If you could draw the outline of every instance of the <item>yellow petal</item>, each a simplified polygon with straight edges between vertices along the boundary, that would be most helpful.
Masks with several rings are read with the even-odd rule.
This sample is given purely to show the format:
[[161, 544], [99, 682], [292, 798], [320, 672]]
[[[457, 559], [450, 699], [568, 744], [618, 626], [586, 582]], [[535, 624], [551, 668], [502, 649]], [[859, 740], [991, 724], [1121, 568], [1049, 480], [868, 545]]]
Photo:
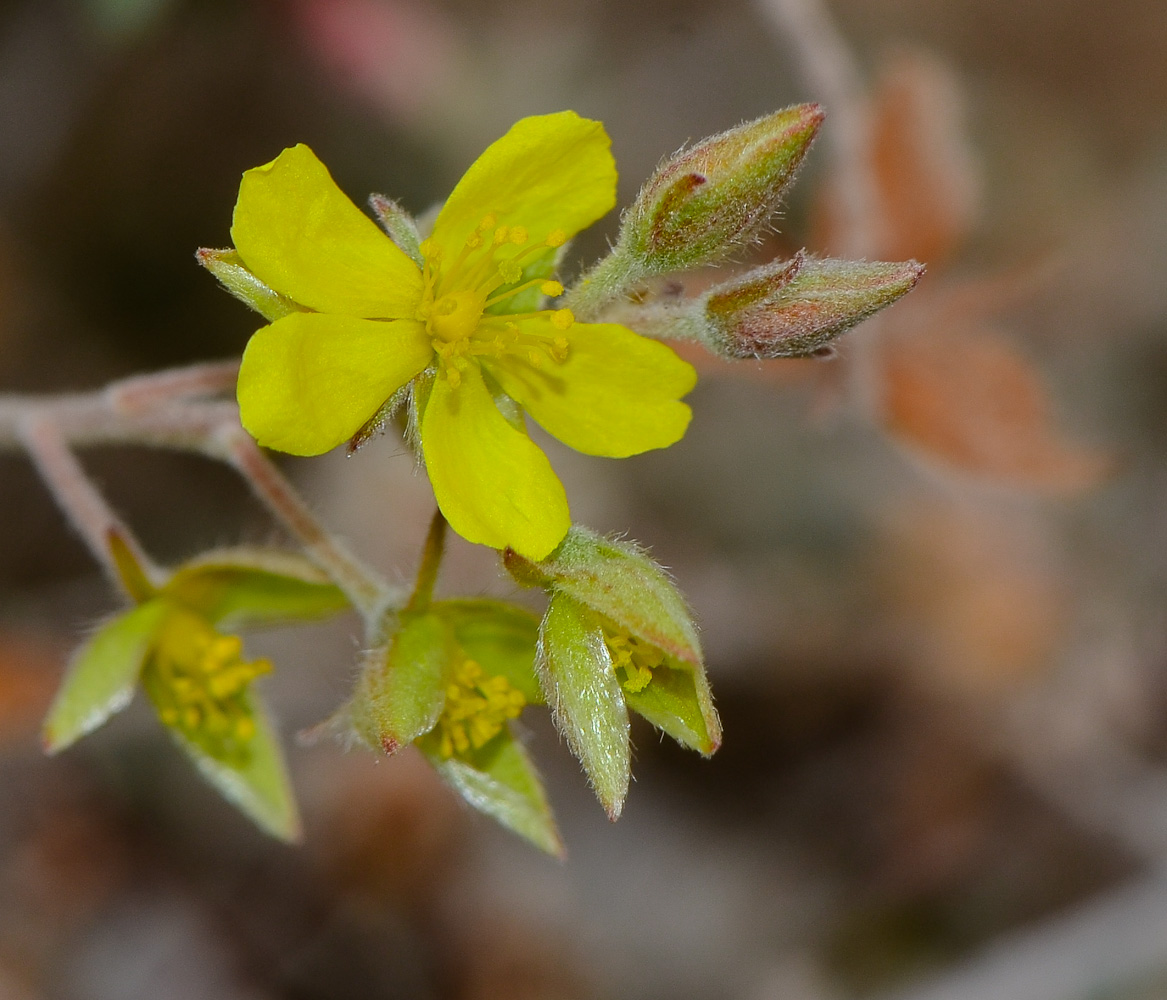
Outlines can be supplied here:
[[608, 137], [601, 123], [581, 118], [573, 111], [522, 118], [474, 162], [454, 189], [435, 222], [432, 239], [449, 252], [457, 251], [486, 216], [495, 215], [498, 225], [525, 227], [530, 240], [541, 242], [557, 229], [567, 239], [605, 214], [616, 204], [616, 171]]
[[460, 384], [455, 390], [444, 376], [436, 378], [424, 412], [421, 436], [427, 471], [439, 506], [452, 528], [469, 541], [501, 549], [509, 546], [530, 559], [542, 559], [558, 545], [571, 525], [566, 495], [546, 456], [523, 431], [515, 429], [499, 412], [476, 365], [470, 364], [461, 374]]
[[351, 438], [391, 395], [429, 364], [433, 350], [421, 324], [412, 320], [384, 322], [312, 313], [294, 313], [254, 333], [244, 353], [237, 388], [242, 425], [264, 446], [297, 455], [318, 455]]
[[675, 443], [683, 436], [691, 415], [690, 407], [678, 401], [696, 385], [696, 370], [662, 343], [640, 336], [620, 325], [574, 323], [567, 331], [558, 330], [547, 315], [517, 321], [523, 334], [534, 335], [553, 343], [558, 336], [567, 341], [567, 360], [560, 364], [547, 360], [536, 368], [512, 354], [488, 363], [488, 369], [508, 396], [516, 400], [545, 430], [580, 452], [607, 457], [624, 457]]
[[422, 281], [419, 269], [336, 185], [325, 166], [306, 145], [301, 144], [285, 150], [271, 163], [246, 171], [242, 179], [231, 231], [235, 246], [250, 271], [271, 288], [314, 310], [357, 317], [413, 319], [421, 295]]

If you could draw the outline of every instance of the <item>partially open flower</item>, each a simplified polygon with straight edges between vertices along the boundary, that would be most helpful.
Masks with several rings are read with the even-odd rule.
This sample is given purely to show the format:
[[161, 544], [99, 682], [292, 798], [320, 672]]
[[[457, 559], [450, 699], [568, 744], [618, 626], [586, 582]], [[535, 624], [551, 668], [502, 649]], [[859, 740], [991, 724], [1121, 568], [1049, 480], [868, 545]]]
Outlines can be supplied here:
[[543, 703], [534, 668], [538, 619], [528, 611], [502, 602], [485, 600], [437, 601], [418, 611], [405, 610], [395, 617], [385, 643], [367, 654], [352, 698], [343, 716], [353, 735], [372, 748], [392, 754], [410, 744], [422, 751], [441, 776], [470, 804], [551, 854], [560, 854], [563, 848], [539, 776], [512, 727], [526, 705]]
[[687, 608], [667, 574], [641, 551], [631, 545], [606, 539], [575, 525], [564, 542], [549, 559], [534, 564], [513, 552], [505, 553], [506, 566], [520, 583], [545, 587], [551, 599], [540, 629], [538, 667], [540, 680], [559, 727], [583, 765], [605, 809], [614, 820], [620, 813], [630, 780], [629, 709], [637, 713], [682, 744], [710, 756], [721, 743], [721, 728], [705, 673], [699, 642]]
[[299, 837], [299, 821], [278, 740], [252, 684], [272, 668], [267, 659], [245, 660], [241, 639], [219, 629], [325, 616], [348, 607], [344, 595], [307, 561], [291, 554], [232, 549], [208, 554], [181, 566], [156, 587], [115, 535], [110, 547], [136, 605], [101, 627], [75, 654], [44, 724], [44, 742], [48, 752], [60, 752], [126, 706], [140, 682], [163, 724], [208, 781], [266, 831], [285, 840]]

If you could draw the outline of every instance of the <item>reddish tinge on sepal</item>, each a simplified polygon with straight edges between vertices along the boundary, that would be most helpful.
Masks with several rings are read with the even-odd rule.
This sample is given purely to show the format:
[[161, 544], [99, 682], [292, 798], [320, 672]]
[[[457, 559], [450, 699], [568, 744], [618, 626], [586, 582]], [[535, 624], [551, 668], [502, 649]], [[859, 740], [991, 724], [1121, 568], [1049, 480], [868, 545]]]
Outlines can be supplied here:
[[914, 261], [895, 263], [818, 259], [801, 252], [790, 261], [778, 261], [708, 290], [697, 302], [697, 315], [690, 317], [700, 328], [700, 338], [713, 352], [732, 358], [810, 357], [823, 350], [832, 340], [910, 291], [924, 273], [924, 266]]

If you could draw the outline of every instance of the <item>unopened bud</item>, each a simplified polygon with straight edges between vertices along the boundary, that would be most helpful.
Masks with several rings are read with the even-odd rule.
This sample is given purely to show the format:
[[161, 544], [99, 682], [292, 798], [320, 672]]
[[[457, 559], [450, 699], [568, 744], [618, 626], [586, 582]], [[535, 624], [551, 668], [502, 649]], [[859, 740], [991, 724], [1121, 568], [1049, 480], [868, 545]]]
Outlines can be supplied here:
[[719, 260], [756, 238], [779, 206], [780, 199], [793, 179], [825, 116], [818, 104], [804, 104], [788, 108], [704, 140], [664, 162], [649, 180], [623, 221], [617, 252], [624, 251], [642, 262], [649, 274], [658, 274], [700, 266]]
[[924, 266], [914, 261], [891, 263], [810, 258], [801, 252], [793, 260], [777, 262], [749, 272], [742, 277], [710, 289], [694, 304], [694, 312], [685, 320], [700, 328], [699, 337], [711, 351], [732, 358], [810, 357], [822, 352], [833, 339], [910, 291], [924, 272]]
[[201, 248], [196, 253], [196, 261], [214, 275], [227, 291], [271, 322], [301, 309], [295, 302], [272, 289], [250, 272], [238, 252], [232, 249], [215, 249]]

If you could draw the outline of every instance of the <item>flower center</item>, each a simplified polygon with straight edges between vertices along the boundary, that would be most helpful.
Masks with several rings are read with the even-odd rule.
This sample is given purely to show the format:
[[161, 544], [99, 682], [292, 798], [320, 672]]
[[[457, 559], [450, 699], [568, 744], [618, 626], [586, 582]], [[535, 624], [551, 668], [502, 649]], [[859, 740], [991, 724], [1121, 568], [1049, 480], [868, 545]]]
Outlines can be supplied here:
[[483, 746], [501, 732], [507, 721], [518, 716], [526, 703], [524, 695], [503, 676], [488, 677], [476, 661], [466, 658], [454, 673], [446, 692], [446, 704], [435, 731], [438, 755], [446, 759]]
[[264, 659], [247, 662], [242, 659], [242, 642], [238, 637], [220, 634], [198, 615], [176, 611], [166, 622], [142, 678], [143, 687], [154, 704], [161, 721], [221, 760], [246, 754], [246, 745], [255, 734], [254, 712], [247, 697], [247, 688], [255, 678], [271, 671], [271, 663]]
[[461, 290], [443, 296], [434, 303], [426, 326], [432, 336], [446, 343], [450, 343], [468, 339], [474, 332], [481, 319], [485, 298], [472, 290]]
[[[524, 226], [497, 226], [497, 217], [492, 213], [483, 218], [456, 256], [448, 258], [444, 248], [428, 238], [420, 245], [423, 258], [423, 295], [416, 317], [424, 323], [438, 358], [440, 374], [455, 388], [472, 359], [487, 357], [499, 359], [506, 357], [535, 368], [566, 361], [569, 345], [564, 333], [575, 323], [569, 309], [522, 312], [486, 312], [523, 292], [537, 287], [543, 296], [559, 296], [564, 290], [560, 283], [542, 276], [523, 281], [525, 269], [537, 261], [540, 255], [565, 243], [563, 231], [554, 231], [541, 241], [531, 240]], [[520, 325], [518, 321], [535, 317], [549, 317], [553, 330], [547, 333]]]
[[645, 689], [652, 680], [654, 670], [665, 665], [665, 655], [662, 650], [635, 637], [619, 632], [612, 631], [604, 627], [604, 637], [612, 658], [612, 663], [622, 686], [630, 693], [637, 693]]

